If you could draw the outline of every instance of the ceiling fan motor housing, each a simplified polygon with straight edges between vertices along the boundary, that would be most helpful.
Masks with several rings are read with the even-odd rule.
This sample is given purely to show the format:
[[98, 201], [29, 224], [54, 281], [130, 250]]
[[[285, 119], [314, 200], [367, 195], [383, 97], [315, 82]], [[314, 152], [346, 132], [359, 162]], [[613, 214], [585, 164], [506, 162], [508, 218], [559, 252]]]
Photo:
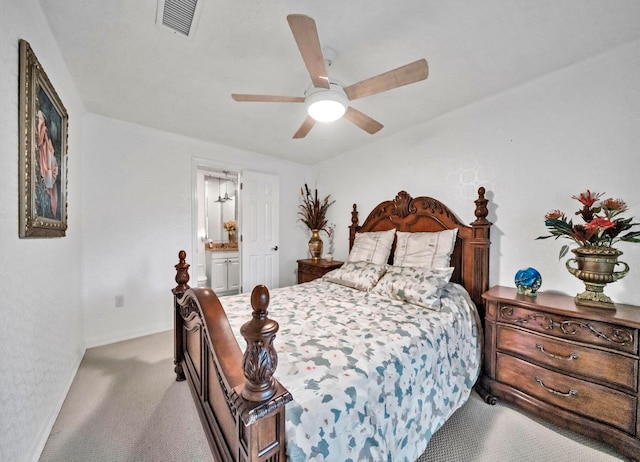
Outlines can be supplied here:
[[324, 122], [332, 122], [342, 117], [347, 109], [348, 103], [348, 99], [342, 85], [339, 83], [330, 82], [330, 89], [314, 87], [310, 88], [305, 94], [305, 100], [308, 114], [317, 121]]

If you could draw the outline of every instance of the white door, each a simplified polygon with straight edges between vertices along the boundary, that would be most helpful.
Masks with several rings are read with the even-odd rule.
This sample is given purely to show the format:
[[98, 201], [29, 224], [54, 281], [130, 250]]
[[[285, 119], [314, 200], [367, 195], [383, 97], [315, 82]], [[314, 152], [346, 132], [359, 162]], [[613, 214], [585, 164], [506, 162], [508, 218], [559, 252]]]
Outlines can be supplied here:
[[248, 171], [242, 171], [241, 176], [241, 221], [240, 225], [241, 239], [241, 265], [242, 283], [241, 292], [251, 292], [256, 285], [263, 284], [270, 289], [279, 287], [279, 258], [278, 254], [279, 238], [279, 179], [277, 175]]

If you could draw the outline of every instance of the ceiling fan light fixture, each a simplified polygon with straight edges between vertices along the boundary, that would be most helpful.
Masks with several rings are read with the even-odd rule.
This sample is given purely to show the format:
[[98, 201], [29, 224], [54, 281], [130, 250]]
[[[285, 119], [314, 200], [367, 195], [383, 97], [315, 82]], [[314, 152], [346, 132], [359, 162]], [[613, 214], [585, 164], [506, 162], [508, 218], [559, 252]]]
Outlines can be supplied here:
[[315, 120], [321, 122], [332, 122], [341, 118], [346, 111], [348, 102], [347, 96], [341, 86], [331, 83], [329, 89], [315, 88], [306, 96], [305, 100], [308, 114]]

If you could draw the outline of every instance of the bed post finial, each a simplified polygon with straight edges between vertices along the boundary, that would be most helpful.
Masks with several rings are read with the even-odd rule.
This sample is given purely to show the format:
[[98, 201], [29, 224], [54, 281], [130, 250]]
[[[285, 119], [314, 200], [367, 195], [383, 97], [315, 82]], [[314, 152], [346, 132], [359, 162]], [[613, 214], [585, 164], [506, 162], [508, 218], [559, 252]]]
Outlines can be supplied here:
[[178, 255], [179, 259], [179, 263], [175, 265], [176, 271], [175, 281], [178, 284], [172, 291], [176, 296], [181, 297], [190, 287], [188, 284], [190, 278], [188, 272], [190, 265], [186, 263], [186, 253], [184, 250], [180, 250]]
[[475, 213], [476, 219], [472, 224], [475, 225], [485, 224], [489, 224], [489, 221], [487, 220], [488, 212], [487, 205], [488, 201], [485, 197], [485, 187], [479, 187], [478, 192], [478, 198], [474, 201], [476, 205]]
[[280, 330], [277, 322], [268, 318], [269, 290], [263, 285], [258, 285], [253, 290], [251, 296], [251, 303], [253, 310], [252, 319], [241, 327], [240, 332], [248, 344], [243, 356], [243, 370], [246, 381], [241, 393], [242, 397], [250, 401], [257, 402], [265, 401], [271, 398], [277, 390], [277, 383], [273, 377], [277, 366], [277, 354], [273, 345], [275, 334]]
[[357, 227], [359, 219], [358, 218], [357, 204], [354, 203], [352, 207], [351, 218], [352, 225], [351, 226]]
[[358, 215], [357, 204], [354, 203], [352, 208], [351, 217], [351, 224], [349, 227], [349, 251], [352, 249], [356, 234], [359, 228], [359, 223]]

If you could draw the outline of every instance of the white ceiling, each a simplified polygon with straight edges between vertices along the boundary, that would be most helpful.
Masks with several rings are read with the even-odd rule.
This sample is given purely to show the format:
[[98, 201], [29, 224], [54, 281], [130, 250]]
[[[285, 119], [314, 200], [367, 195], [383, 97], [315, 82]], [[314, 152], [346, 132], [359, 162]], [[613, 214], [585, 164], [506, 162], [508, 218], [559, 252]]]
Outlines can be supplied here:
[[[640, 0], [363, 0], [204, 0], [195, 31], [188, 39], [156, 24], [157, 0], [39, 0], [88, 111], [196, 138], [310, 164], [377, 140], [617, 46], [640, 38]], [[346, 120], [316, 125], [304, 140], [291, 139], [305, 117], [304, 103], [241, 103], [232, 101], [231, 92], [302, 96], [311, 82], [286, 20], [289, 13], [304, 13], [315, 19], [322, 46], [334, 48], [338, 54], [328, 71], [331, 77], [350, 84], [425, 57], [431, 70], [427, 80], [352, 102], [354, 107], [382, 123], [385, 128], [371, 136]]]

